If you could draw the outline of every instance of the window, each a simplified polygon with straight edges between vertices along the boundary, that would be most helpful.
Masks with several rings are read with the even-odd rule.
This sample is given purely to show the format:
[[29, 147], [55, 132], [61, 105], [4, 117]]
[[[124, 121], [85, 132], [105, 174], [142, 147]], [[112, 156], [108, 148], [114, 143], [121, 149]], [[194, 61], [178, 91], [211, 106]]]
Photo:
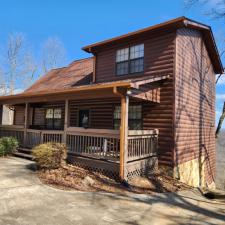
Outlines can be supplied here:
[[79, 127], [81, 127], [88, 128], [89, 126], [89, 120], [90, 114], [88, 109], [81, 109], [83, 110], [79, 110]]
[[116, 58], [116, 74], [118, 75], [122, 75], [131, 73], [135, 73], [142, 72], [144, 69], [144, 44], [140, 44], [140, 45], [131, 46], [130, 48], [126, 48], [118, 50], [117, 49]]
[[[140, 105], [131, 105], [130, 107], [129, 105], [128, 121], [128, 125], [130, 130], [141, 130], [142, 128], [142, 106]], [[121, 112], [121, 108], [120, 106], [116, 106], [114, 110], [114, 129], [119, 129], [120, 127]]]
[[49, 129], [61, 129], [62, 127], [62, 110], [59, 108], [50, 108], [46, 110], [46, 128]]

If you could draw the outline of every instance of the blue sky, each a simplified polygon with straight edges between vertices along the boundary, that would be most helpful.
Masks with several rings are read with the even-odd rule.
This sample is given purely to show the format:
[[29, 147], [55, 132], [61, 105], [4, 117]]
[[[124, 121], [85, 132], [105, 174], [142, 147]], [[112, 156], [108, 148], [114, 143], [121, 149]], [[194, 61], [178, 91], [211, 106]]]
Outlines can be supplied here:
[[[207, 7], [196, 7], [186, 10], [182, 0], [159, 0], [155, 1], [143, 0], [79, 0], [35, 0], [0, 0], [0, 44], [4, 43], [9, 33], [16, 32], [23, 32], [32, 45], [35, 51], [38, 51], [41, 43], [49, 37], [56, 36], [62, 40], [68, 52], [67, 63], [77, 59], [90, 56], [82, 51], [81, 47], [91, 43], [99, 41], [149, 26], [177, 17], [184, 15], [193, 19], [207, 24], [211, 26], [214, 32], [215, 37], [218, 42], [225, 39], [225, 30], [224, 25], [225, 21], [212, 19], [204, 14], [220, 0], [211, 0]], [[217, 87], [217, 112], [221, 111], [222, 103], [225, 98], [225, 77]]]

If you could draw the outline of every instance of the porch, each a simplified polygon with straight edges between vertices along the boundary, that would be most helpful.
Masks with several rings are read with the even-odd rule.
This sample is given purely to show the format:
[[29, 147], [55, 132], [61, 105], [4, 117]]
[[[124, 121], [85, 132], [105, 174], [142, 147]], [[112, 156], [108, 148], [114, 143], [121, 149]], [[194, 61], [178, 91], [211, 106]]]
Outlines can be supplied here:
[[[53, 130], [44, 130], [26, 129], [22, 126], [13, 125], [9, 126], [0, 125], [0, 137], [11, 136], [9, 137], [14, 137], [19, 141], [20, 147], [30, 149], [39, 144], [50, 142], [66, 143], [68, 150], [68, 160], [72, 163], [86, 168], [98, 170], [114, 177], [119, 177], [120, 161], [120, 132], [116, 130], [98, 129], [85, 129], [77, 127], [73, 127], [69, 128], [65, 131]], [[151, 157], [156, 157], [157, 151], [157, 142], [158, 134], [157, 130], [129, 130], [127, 138], [127, 152], [125, 153], [126, 161], [126, 169], [128, 178], [141, 173], [141, 169], [145, 169], [146, 158], [149, 161]]]
[[[10, 97], [2, 97], [1, 104], [5, 104], [14, 111], [14, 125], [0, 125], [0, 137], [7, 136], [12, 136], [18, 139], [21, 148], [32, 149], [33, 147], [42, 143], [53, 142], [65, 143], [68, 148], [68, 161], [76, 165], [90, 169], [100, 171], [110, 176], [128, 180], [135, 176], [141, 175], [154, 169], [157, 165], [157, 153], [158, 133], [158, 129], [146, 129], [143, 122], [144, 116], [148, 111], [152, 104], [159, 104], [160, 100], [158, 80], [154, 81], [152, 86], [146, 80], [133, 83], [119, 83], [106, 86], [102, 85], [96, 88], [85, 86], [77, 90], [69, 90], [58, 93], [23, 94]], [[145, 89], [140, 91], [140, 85], [148, 85]]]

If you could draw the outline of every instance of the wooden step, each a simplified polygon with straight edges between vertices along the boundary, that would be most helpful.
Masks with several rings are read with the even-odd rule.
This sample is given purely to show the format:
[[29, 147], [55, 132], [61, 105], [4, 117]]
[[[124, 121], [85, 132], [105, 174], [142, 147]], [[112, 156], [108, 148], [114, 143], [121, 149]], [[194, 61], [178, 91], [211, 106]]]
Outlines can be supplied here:
[[13, 153], [14, 156], [26, 159], [31, 160], [33, 160], [33, 156], [30, 154], [28, 154], [20, 152], [17, 152]]
[[31, 149], [19, 147], [17, 150], [18, 152], [26, 154], [30, 154], [31, 156], [32, 150]]

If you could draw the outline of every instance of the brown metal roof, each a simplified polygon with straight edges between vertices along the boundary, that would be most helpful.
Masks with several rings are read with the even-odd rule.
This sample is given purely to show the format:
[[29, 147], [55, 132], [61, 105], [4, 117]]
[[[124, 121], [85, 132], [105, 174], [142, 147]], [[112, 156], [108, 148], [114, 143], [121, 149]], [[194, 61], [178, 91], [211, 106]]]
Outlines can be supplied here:
[[[54, 89], [34, 91], [35, 92], [27, 91], [19, 94], [13, 95], [4, 96], [0, 96], [0, 103], [2, 104], [11, 103], [16, 100], [20, 99], [22, 103], [23, 102], [29, 101], [29, 99], [31, 99], [35, 97], [43, 97], [45, 98], [49, 96], [55, 96], [56, 99], [58, 95], [67, 94], [72, 94], [79, 93], [82, 95], [83, 92], [87, 92], [91, 95], [92, 95], [92, 91], [100, 90], [101, 91], [107, 90], [107, 89], [112, 91], [113, 93], [113, 88], [119, 88], [117, 87], [128, 88], [139, 88], [139, 86], [144, 84], [147, 83], [151, 83], [158, 82], [165, 79], [169, 78], [169, 75], [164, 75], [162, 76], [152, 77], [151, 79], [147, 78], [143, 78], [129, 79], [118, 81], [108, 82], [102, 83], [92, 84], [77, 86], [72, 87], [63, 89]], [[101, 97], [103, 93], [103, 91], [100, 96]]]
[[210, 26], [203, 24], [185, 17], [181, 17], [171, 20], [152, 26], [133, 32], [106, 40], [89, 45], [86, 46], [82, 48], [85, 51], [89, 53], [95, 53], [100, 48], [123, 42], [128, 41], [135, 38], [140, 35], [161, 30], [166, 32], [168, 30], [172, 29], [176, 29], [184, 27], [188, 27], [194, 29], [200, 30], [203, 34], [203, 37], [205, 41], [209, 54], [213, 64], [215, 72], [219, 74], [224, 72], [223, 66], [218, 52], [218, 51], [212, 31]]
[[71, 64], [66, 67], [51, 70], [45, 75], [35, 82], [32, 86], [27, 89], [24, 93], [28, 93], [35, 92], [35, 93], [44, 91], [61, 90], [71, 88], [77, 86], [90, 84], [91, 80], [92, 80], [93, 68], [93, 58], [85, 58], [87, 59], [83, 59], [72, 62]]

